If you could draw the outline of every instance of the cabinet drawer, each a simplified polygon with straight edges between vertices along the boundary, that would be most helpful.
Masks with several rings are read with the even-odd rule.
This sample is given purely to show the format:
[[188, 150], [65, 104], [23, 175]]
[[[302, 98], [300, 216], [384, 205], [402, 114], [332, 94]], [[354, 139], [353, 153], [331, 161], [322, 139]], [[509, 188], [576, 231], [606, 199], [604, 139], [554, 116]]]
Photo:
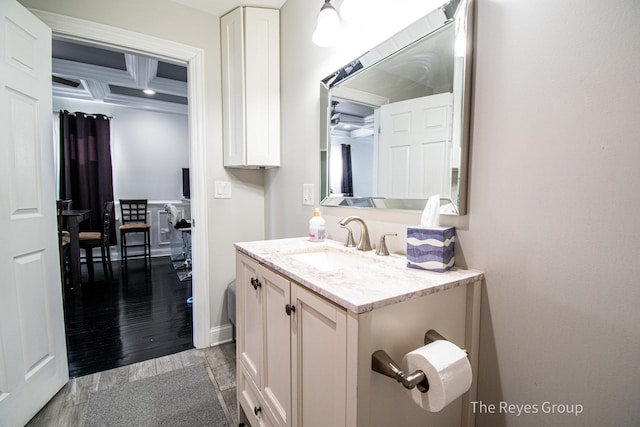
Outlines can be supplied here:
[[248, 375], [242, 366], [238, 371], [239, 374], [237, 386], [237, 395], [238, 401], [251, 426], [254, 427], [272, 427], [273, 425], [267, 413], [268, 409], [262, 400], [256, 386]]

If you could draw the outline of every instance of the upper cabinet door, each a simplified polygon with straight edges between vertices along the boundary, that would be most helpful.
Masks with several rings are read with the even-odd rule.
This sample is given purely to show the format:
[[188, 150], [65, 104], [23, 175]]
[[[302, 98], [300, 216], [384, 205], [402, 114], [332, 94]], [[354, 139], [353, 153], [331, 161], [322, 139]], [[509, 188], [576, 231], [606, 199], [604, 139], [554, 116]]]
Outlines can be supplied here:
[[223, 114], [224, 166], [249, 168], [266, 167], [277, 167], [280, 163], [280, 95], [279, 10], [245, 7], [240, 7], [221, 18]]

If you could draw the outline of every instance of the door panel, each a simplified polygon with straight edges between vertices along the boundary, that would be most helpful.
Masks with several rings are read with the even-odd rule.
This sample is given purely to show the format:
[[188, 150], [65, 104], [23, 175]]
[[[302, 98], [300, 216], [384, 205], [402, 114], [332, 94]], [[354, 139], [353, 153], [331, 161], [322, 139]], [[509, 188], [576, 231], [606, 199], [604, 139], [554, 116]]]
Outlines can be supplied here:
[[2, 277], [0, 284], [0, 323], [0, 420], [8, 425], [22, 425], [35, 415], [68, 380], [68, 372], [62, 303], [55, 207], [55, 186], [51, 126], [51, 30], [14, 0], [3, 0], [0, 4], [0, 46], [3, 53], [0, 62], [0, 179], [3, 184], [0, 190], [0, 228], [3, 232], [4, 245], [0, 245], [0, 270]]
[[263, 383], [264, 397], [271, 411], [276, 425], [281, 426], [291, 426], [291, 356], [290, 352], [291, 330], [291, 320], [284, 307], [290, 302], [290, 282], [285, 278], [269, 270], [264, 269], [263, 276], [263, 283], [265, 290], [264, 307], [265, 323], [264, 321], [265, 355], [264, 361], [265, 365]]
[[346, 426], [346, 381], [347, 376], [346, 369], [347, 340], [346, 331], [346, 311], [341, 308], [298, 285], [292, 284], [292, 299], [296, 307], [293, 330], [295, 334], [293, 353], [293, 396], [297, 398], [296, 412], [297, 426], [318, 427], [330, 426], [335, 427]]
[[380, 131], [378, 145], [378, 186], [380, 196], [398, 198], [425, 198], [438, 193], [443, 197], [451, 196], [450, 179], [451, 169], [450, 163], [451, 151], [452, 119], [452, 93], [444, 93], [382, 105], [380, 109]]
[[255, 288], [252, 284], [252, 279], [260, 279], [260, 268], [259, 264], [243, 254], [238, 253], [238, 258], [236, 278], [237, 282], [236, 287], [238, 295], [237, 301], [242, 305], [236, 310], [238, 317], [238, 356], [243, 363], [249, 376], [254, 382], [258, 388], [262, 387], [261, 377], [262, 367], [262, 351], [263, 346], [262, 335], [263, 331], [262, 306], [262, 300], [263, 290], [262, 286]]

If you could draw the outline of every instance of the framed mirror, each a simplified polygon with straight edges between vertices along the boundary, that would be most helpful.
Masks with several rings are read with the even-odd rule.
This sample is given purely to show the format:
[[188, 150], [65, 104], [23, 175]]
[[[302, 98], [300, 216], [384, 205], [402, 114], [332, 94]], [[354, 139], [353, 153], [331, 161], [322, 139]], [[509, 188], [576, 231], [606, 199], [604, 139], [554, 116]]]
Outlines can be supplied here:
[[422, 210], [430, 196], [441, 195], [441, 214], [466, 215], [467, 183], [467, 169], [473, 37], [473, 0], [450, 0], [381, 44], [333, 73], [321, 81], [321, 205], [329, 206]]

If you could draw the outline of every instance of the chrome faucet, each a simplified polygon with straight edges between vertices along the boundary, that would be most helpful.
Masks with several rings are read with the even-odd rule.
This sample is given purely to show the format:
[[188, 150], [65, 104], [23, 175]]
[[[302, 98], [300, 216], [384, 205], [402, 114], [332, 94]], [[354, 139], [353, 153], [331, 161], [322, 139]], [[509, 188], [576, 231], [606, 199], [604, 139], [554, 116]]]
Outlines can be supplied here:
[[360, 240], [357, 245], [357, 249], [363, 251], [368, 251], [372, 250], [370, 242], [369, 234], [368, 229], [363, 219], [357, 216], [349, 216], [344, 218], [339, 221], [339, 225], [344, 226], [348, 225], [351, 221], [355, 221], [359, 223], [361, 229]]

